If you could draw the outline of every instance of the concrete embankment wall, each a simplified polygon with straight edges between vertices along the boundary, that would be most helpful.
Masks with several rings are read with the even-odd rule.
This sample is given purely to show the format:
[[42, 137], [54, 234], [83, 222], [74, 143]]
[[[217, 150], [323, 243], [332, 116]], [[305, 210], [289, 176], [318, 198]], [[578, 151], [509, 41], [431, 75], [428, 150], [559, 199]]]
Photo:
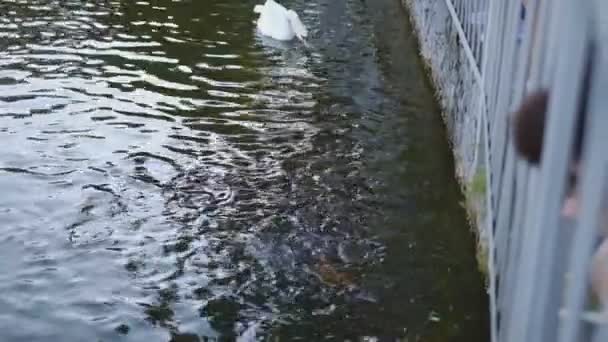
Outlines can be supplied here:
[[411, 15], [411, 20], [419, 38], [420, 52], [427, 67], [436, 91], [451, 142], [456, 162], [456, 173], [467, 199], [467, 207], [471, 221], [479, 238], [478, 258], [481, 270], [486, 272], [488, 239], [485, 224], [485, 210], [486, 206], [485, 193], [485, 165], [483, 156], [484, 152], [479, 143], [480, 127], [481, 122], [478, 114], [481, 109], [482, 101], [478, 73], [473, 56], [464, 49], [462, 43], [462, 32], [458, 32], [445, 1], [413, 0], [401, 0]]

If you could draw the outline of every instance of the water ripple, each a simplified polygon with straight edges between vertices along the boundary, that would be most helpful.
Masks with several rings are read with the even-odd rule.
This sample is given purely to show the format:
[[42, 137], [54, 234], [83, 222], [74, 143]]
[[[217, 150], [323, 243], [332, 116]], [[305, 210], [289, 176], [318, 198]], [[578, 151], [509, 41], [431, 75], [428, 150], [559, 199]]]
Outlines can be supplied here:
[[[426, 237], [457, 234], [459, 242], [467, 228], [461, 211], [435, 199], [453, 197], [458, 192], [451, 178], [433, 170], [450, 170], [426, 151], [443, 149], [440, 123], [428, 120], [436, 114], [434, 105], [425, 106], [423, 128], [403, 121], [405, 91], [393, 97], [384, 92], [385, 79], [373, 40], [381, 36], [407, 38], [401, 30], [377, 37], [364, 9], [371, 1], [297, 1], [292, 3], [312, 30], [308, 48], [299, 43], [279, 43], [256, 36], [251, 3], [234, 0], [97, 1], [0, 0], [0, 135], [4, 147], [0, 152], [0, 217], [5, 231], [0, 240], [0, 292], [2, 341], [168, 341], [231, 340], [244, 331], [279, 340], [385, 340], [407, 339], [404, 330], [431, 340], [456, 326], [479, 326], [479, 312], [458, 306], [460, 297], [472, 301], [482, 288], [470, 285], [477, 279], [452, 260], [473, 260], [456, 249], [441, 246], [449, 255], [433, 264], [402, 251], [415, 234], [423, 250], [433, 250], [437, 240]], [[414, 63], [402, 80], [420, 79], [414, 44], [398, 50]], [[445, 325], [430, 332], [427, 312], [444, 309]], [[435, 284], [449, 281], [466, 283], [466, 293], [453, 293]], [[419, 184], [432, 184], [442, 191], [430, 193], [414, 193]], [[425, 161], [422, 168], [402, 160], [402, 154]], [[433, 99], [428, 88], [411, 97]], [[458, 267], [458, 277], [444, 270]], [[402, 13], [393, 7], [381, 13]], [[419, 144], [402, 148], [410, 140]]]

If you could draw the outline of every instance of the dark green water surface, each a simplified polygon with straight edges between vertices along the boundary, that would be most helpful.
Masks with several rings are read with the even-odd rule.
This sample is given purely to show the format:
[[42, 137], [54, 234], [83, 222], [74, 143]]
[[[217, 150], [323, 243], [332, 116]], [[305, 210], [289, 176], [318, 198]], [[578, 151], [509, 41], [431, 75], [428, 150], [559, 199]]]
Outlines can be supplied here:
[[418, 57], [415, 39], [398, 0], [291, 0], [284, 4], [297, 10], [310, 30], [308, 48], [299, 43], [278, 43], [256, 36], [252, 0], [65, 1], [61, 0], [0, 0], [0, 266], [0, 342], [154, 342], [233, 341], [249, 327], [263, 341], [487, 341], [487, 299], [474, 257], [474, 239], [466, 222], [440, 115]]

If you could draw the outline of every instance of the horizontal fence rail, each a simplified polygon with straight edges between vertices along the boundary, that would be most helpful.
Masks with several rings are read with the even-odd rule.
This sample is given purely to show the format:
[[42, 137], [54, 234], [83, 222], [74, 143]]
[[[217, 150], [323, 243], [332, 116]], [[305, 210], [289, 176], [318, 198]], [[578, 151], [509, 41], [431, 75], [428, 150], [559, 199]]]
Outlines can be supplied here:
[[[479, 106], [468, 109], [467, 114], [477, 119], [475, 167], [485, 171], [486, 227], [489, 251], [488, 260], [492, 342], [526, 341], [593, 342], [608, 341], [608, 315], [605, 310], [608, 300], [608, 144], [608, 0], [436, 0], [445, 2], [478, 88]], [[525, 125], [515, 125], [515, 113], [521, 117], [545, 114], [544, 123], [533, 131], [533, 135], [542, 130], [539, 141], [543, 148], [538, 162], [530, 162], [519, 144], [526, 141]], [[546, 109], [534, 108], [531, 113], [524, 113], [522, 104], [540, 92], [546, 101]]]

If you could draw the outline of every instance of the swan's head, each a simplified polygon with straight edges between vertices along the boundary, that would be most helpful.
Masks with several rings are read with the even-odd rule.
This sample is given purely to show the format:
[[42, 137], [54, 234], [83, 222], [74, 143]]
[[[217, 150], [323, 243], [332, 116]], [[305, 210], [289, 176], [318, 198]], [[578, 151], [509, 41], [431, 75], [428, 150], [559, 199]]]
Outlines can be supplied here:
[[277, 3], [272, 0], [266, 0], [266, 2], [262, 5], [255, 5], [254, 10], [254, 12], [260, 14], [262, 13], [269, 8]]
[[306, 28], [295, 11], [291, 10], [287, 10], [287, 17], [292, 28], [295, 34], [300, 40], [305, 40], [303, 39], [307, 37], [308, 33]]

